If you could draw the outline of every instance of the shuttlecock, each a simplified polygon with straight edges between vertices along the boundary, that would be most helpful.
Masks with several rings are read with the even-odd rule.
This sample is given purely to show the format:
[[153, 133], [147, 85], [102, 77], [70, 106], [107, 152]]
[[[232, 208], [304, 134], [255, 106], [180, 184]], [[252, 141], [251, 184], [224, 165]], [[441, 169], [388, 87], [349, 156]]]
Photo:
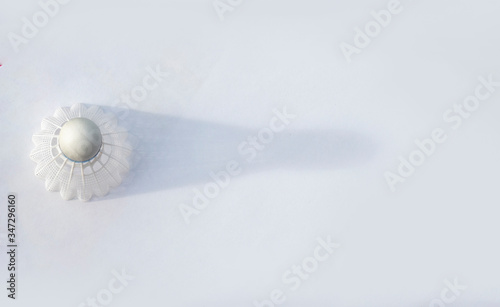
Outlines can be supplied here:
[[30, 156], [33, 161], [37, 163], [35, 175], [45, 181], [45, 186], [48, 191], [59, 191], [63, 199], [68, 200], [75, 198], [86, 201], [94, 196], [104, 196], [109, 192], [110, 188], [118, 186], [129, 169], [129, 159], [132, 149], [127, 139], [128, 132], [123, 128], [118, 126], [116, 117], [112, 114], [106, 113], [100, 108], [96, 106], [87, 107], [82, 104], [75, 104], [71, 108], [65, 107], [57, 109], [53, 116], [43, 119], [41, 125], [41, 131], [33, 135], [32, 139], [35, 145]]

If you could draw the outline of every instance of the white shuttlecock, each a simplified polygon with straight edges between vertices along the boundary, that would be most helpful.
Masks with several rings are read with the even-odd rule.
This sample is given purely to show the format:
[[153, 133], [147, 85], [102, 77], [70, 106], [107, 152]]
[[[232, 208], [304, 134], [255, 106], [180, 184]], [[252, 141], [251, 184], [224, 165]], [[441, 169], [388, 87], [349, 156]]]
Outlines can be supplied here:
[[43, 119], [41, 126], [42, 130], [34, 135], [32, 139], [35, 145], [30, 156], [37, 164], [34, 174], [45, 181], [45, 186], [48, 191], [59, 191], [63, 199], [68, 200], [75, 198], [85, 201], [91, 199], [93, 195], [100, 196], [106, 195], [112, 187], [118, 186], [129, 169], [129, 159], [132, 149], [127, 139], [127, 131], [117, 125], [117, 118], [112, 114], [106, 113], [100, 108], [96, 106], [87, 107], [81, 104], [75, 104], [71, 108], [65, 107], [57, 109], [53, 116]]

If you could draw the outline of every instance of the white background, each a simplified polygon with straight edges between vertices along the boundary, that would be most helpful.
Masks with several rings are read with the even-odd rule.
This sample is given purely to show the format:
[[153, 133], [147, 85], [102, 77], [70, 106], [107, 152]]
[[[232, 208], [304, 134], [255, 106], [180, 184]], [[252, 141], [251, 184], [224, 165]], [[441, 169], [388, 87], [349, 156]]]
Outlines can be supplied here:
[[[348, 63], [339, 46], [343, 41], [353, 45], [354, 29], [374, 19], [369, 12], [386, 8], [388, 1], [280, 1], [246, 0], [219, 19], [211, 0], [161, 1], [70, 1], [16, 53], [8, 37], [9, 31], [20, 35], [24, 16], [30, 20], [41, 9], [37, 1], [0, 1], [0, 93], [2, 221], [0, 233], [6, 234], [5, 218], [7, 193], [18, 193], [18, 300], [12, 302], [1, 289], [1, 306], [78, 306], [107, 287], [114, 270], [124, 270], [135, 277], [124, 290], [114, 296], [110, 306], [251, 306], [255, 300], [269, 299], [270, 292], [278, 287], [286, 293], [285, 306], [428, 306], [447, 287], [443, 281], [457, 279], [467, 287], [450, 306], [500, 306], [499, 148], [500, 93], [495, 93], [456, 130], [442, 120], [443, 113], [475, 91], [479, 77], [491, 74], [500, 81], [499, 2], [491, 0], [459, 1], [401, 1], [403, 9], [377, 37]], [[33, 175], [35, 165], [29, 158], [32, 134], [40, 128], [40, 122], [59, 107], [81, 102], [114, 108], [122, 95], [129, 95], [147, 73], [146, 67], [158, 67], [171, 74], [142, 101], [130, 104], [129, 115], [121, 123], [129, 129], [137, 147], [133, 171], [124, 183], [103, 199], [63, 201], [58, 193], [45, 192], [44, 183]], [[233, 158], [244, 162], [237, 150], [239, 144], [269, 125], [274, 109], [286, 109], [298, 117], [270, 143], [254, 163], [241, 163], [243, 171], [187, 226], [178, 205], [191, 203], [194, 192], [212, 181], [209, 171], [219, 171]], [[415, 149], [414, 140], [426, 138], [439, 126], [445, 130], [449, 138], [393, 193], [383, 177], [386, 171], [397, 172], [398, 156], [407, 157]], [[342, 245], [295, 291], [281, 281], [283, 273], [312, 254], [318, 237], [329, 236]], [[7, 259], [2, 239], [1, 288], [5, 288]]]

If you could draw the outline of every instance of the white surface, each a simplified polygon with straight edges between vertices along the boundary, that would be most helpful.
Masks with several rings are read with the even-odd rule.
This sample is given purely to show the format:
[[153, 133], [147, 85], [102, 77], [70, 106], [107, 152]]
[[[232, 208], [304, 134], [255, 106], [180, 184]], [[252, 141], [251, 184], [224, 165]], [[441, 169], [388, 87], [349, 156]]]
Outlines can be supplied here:
[[[404, 10], [349, 64], [338, 47], [343, 41], [352, 43], [355, 27], [362, 27], [371, 20], [370, 11], [384, 9], [389, 1], [244, 1], [220, 21], [209, 0], [147, 1], [136, 4], [130, 1], [71, 1], [16, 53], [6, 37], [9, 32], [20, 33], [24, 17], [30, 18], [40, 9], [36, 1], [2, 2], [0, 37], [0, 63], [1, 181], [2, 198], [15, 191], [19, 200], [19, 300], [14, 303], [1, 296], [2, 306], [77, 306], [107, 288], [115, 270], [124, 269], [135, 277], [113, 300], [109, 306], [253, 306], [253, 301], [267, 299], [274, 288], [286, 291], [286, 306], [426, 306], [445, 289], [444, 280], [457, 278], [467, 287], [452, 306], [498, 306], [500, 302], [500, 272], [498, 171], [500, 94], [496, 92], [457, 131], [442, 121], [444, 112], [473, 92], [480, 77], [493, 73], [500, 80], [498, 1], [403, 1]], [[116, 105], [158, 67], [170, 73], [141, 101], [132, 101], [122, 123], [134, 134], [138, 153], [129, 180], [105, 198], [87, 203], [63, 201], [57, 193], [49, 193], [33, 173], [35, 165], [30, 161], [31, 135], [38, 130], [42, 118], [52, 114], [56, 108], [79, 102], [101, 105], [118, 112]], [[449, 139], [393, 193], [385, 183], [384, 172], [397, 170], [399, 156], [407, 157], [415, 149], [414, 140], [428, 138], [437, 127], [445, 128]], [[191, 204], [195, 189], [201, 190], [211, 181], [210, 172], [223, 170], [232, 158], [239, 162], [243, 171], [186, 226], [178, 204]], [[342, 246], [293, 292], [281, 282], [282, 274], [311, 255], [317, 244], [316, 238], [330, 236]], [[283, 108], [298, 116], [250, 164], [238, 152], [239, 144], [260, 131]], [[0, 267], [5, 277], [6, 257], [2, 250]], [[4, 203], [0, 233], [5, 232]]]

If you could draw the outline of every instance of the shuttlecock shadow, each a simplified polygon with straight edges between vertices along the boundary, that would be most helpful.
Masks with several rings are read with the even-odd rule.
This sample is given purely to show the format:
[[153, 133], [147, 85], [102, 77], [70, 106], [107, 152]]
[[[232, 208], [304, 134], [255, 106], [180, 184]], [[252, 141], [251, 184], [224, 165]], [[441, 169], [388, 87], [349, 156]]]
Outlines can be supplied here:
[[305, 131], [294, 130], [292, 124], [282, 131], [274, 133], [272, 137], [268, 134], [262, 134], [264, 141], [252, 142], [251, 137], [258, 137], [259, 129], [252, 129], [152, 113], [108, 107], [103, 108], [119, 115], [120, 124], [128, 129], [134, 148], [134, 152], [131, 173], [121, 186], [108, 195], [107, 199], [212, 181], [210, 173], [225, 169], [229, 161], [235, 160], [243, 170], [241, 176], [249, 173], [280, 168], [295, 172], [310, 169], [339, 169], [362, 163], [374, 155], [376, 148], [375, 144], [367, 137], [352, 131], [335, 130]]

